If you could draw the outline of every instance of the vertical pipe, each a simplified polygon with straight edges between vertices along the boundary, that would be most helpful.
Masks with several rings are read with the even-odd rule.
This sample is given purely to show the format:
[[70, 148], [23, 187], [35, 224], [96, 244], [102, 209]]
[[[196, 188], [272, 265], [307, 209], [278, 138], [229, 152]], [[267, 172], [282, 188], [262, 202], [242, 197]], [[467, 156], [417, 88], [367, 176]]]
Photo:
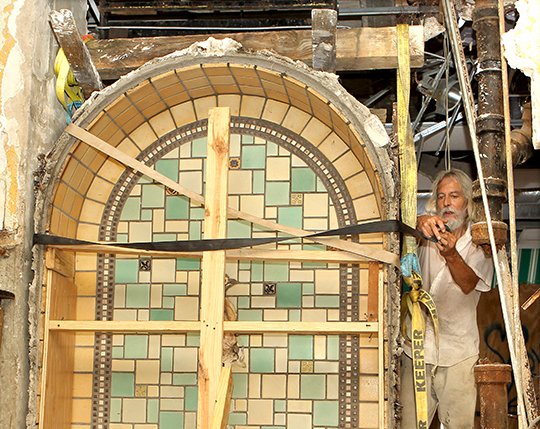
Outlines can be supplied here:
[[[489, 208], [497, 247], [504, 245], [506, 241], [508, 227], [503, 221], [503, 204], [506, 200], [506, 191], [504, 145], [504, 113], [503, 102], [500, 37], [497, 0], [477, 0], [473, 16], [473, 27], [476, 32], [478, 59], [478, 108], [476, 126], [476, 131]], [[478, 245], [490, 244], [481, 197], [480, 185], [477, 179], [473, 185], [473, 201], [480, 216], [478, 220], [472, 227], [473, 242]]]
[[508, 416], [507, 391], [506, 386], [511, 380], [511, 366], [506, 364], [481, 364], [475, 366], [474, 370], [480, 401], [480, 427], [484, 429], [508, 429]]

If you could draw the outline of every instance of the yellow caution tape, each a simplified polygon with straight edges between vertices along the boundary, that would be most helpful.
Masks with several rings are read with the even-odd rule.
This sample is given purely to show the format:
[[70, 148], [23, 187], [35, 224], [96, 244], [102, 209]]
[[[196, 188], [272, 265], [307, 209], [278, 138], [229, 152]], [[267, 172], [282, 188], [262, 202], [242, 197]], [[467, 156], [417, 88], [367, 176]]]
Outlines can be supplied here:
[[57, 77], [56, 86], [55, 85], [56, 96], [66, 110], [68, 109], [68, 103], [80, 102], [81, 104], [84, 100], [82, 91], [76, 80], [63, 50], [60, 48], [57, 54], [54, 65], [54, 71]]

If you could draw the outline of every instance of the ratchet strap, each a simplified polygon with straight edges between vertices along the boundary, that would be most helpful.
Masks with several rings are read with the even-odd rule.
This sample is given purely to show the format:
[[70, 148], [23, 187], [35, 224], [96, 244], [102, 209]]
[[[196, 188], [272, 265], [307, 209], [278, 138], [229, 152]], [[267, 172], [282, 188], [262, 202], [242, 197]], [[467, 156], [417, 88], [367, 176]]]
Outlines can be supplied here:
[[417, 230], [397, 220], [383, 220], [353, 225], [311, 234], [300, 236], [270, 237], [258, 238], [235, 238], [213, 239], [170, 241], [128, 243], [122, 242], [93, 242], [58, 236], [38, 233], [34, 234], [34, 244], [49, 245], [66, 245], [75, 246], [80, 245], [103, 244], [126, 248], [150, 251], [194, 252], [237, 249], [271, 243], [276, 243], [296, 239], [351, 235], [382, 232], [394, 232], [421, 238], [421, 234]]

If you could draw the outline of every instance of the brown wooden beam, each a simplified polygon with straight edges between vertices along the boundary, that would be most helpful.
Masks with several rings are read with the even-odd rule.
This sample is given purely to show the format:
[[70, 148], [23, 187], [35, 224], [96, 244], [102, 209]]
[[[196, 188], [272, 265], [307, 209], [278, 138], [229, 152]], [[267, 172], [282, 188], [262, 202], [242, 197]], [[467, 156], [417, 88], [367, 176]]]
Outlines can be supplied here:
[[[206, 40], [210, 35], [188, 35], [180, 36], [122, 39], [92, 40], [87, 43], [93, 61], [100, 75], [103, 80], [115, 80], [151, 60], [188, 47], [195, 42]], [[397, 68], [397, 48], [396, 27], [371, 28], [365, 27], [349, 29], [336, 29], [336, 71], [384, 69]], [[281, 55], [312, 65], [312, 30], [292, 30], [290, 31], [253, 32], [218, 34], [211, 35], [217, 39], [231, 38], [241, 43], [248, 50], [271, 50]], [[424, 61], [423, 26], [410, 26], [411, 68], [423, 67]]]
[[97, 70], [92, 61], [92, 58], [86, 46], [83, 42], [71, 11], [67, 9], [61, 9], [63, 10], [50, 12], [49, 19], [53, 31], [60, 46], [63, 50], [70, 65], [74, 76], [81, 88], [85, 98], [87, 98], [95, 91], [102, 89], [103, 85]]

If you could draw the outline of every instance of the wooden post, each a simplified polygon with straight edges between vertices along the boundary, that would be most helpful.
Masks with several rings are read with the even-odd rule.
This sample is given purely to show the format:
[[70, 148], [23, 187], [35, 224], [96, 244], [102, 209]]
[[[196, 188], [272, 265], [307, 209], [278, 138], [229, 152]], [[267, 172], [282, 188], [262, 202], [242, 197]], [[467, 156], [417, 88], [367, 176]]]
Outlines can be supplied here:
[[312, 34], [313, 56], [313, 69], [333, 73], [336, 71], [336, 31], [338, 16], [336, 10], [326, 9], [312, 9]]
[[92, 61], [89, 51], [83, 42], [80, 34], [77, 28], [71, 11], [67, 9], [63, 9], [59, 11], [53, 11], [49, 14], [51, 26], [60, 46], [63, 50], [70, 65], [74, 76], [81, 88], [85, 98], [87, 98], [95, 91], [100, 91], [103, 87], [101, 79]]
[[220, 377], [218, 388], [218, 394], [212, 422], [211, 429], [227, 429], [228, 415], [232, 394], [233, 387], [232, 370], [230, 366], [222, 367]]
[[379, 263], [371, 261], [368, 265], [368, 299], [367, 318], [368, 322], [375, 322], [378, 320], [379, 294]]
[[[218, 390], [218, 382], [222, 366], [222, 352], [224, 300], [225, 250], [203, 252], [202, 263], [202, 277], [200, 310], [201, 330], [199, 356], [198, 383], [198, 414], [197, 425], [198, 429], [209, 429], [214, 413], [214, 407]], [[206, 182], [204, 238], [226, 238], [227, 212], [228, 161], [230, 112], [230, 108], [215, 108], [210, 111], [208, 126], [208, 151], [206, 169]]]

